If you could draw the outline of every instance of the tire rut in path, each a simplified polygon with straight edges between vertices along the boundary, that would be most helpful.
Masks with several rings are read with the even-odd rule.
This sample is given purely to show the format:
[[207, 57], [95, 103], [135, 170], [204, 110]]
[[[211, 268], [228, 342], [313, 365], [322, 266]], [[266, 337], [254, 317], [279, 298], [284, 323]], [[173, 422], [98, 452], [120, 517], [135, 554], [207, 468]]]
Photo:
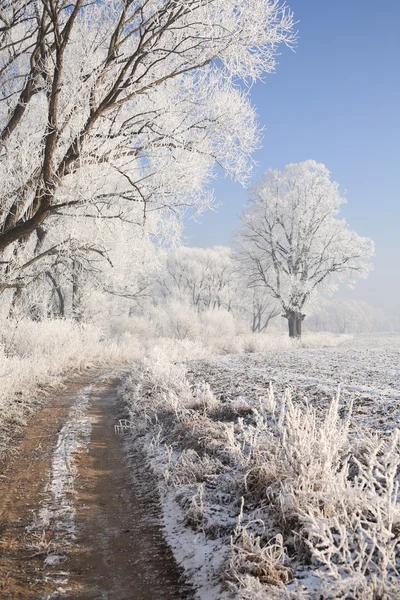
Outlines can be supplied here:
[[121, 407], [118, 403], [117, 392], [119, 381], [115, 379], [107, 383], [94, 397], [89, 412], [92, 423], [92, 434], [87, 454], [79, 454], [78, 478], [75, 484], [76, 496], [75, 503], [78, 537], [76, 551], [71, 553], [69, 563], [62, 567], [70, 572], [70, 583], [75, 591], [69, 598], [92, 600], [174, 600], [194, 597], [189, 588], [180, 581], [181, 574], [164, 539], [161, 527], [158, 502], [154, 495], [154, 484], [140, 455], [130, 454], [130, 467], [127, 466], [127, 456], [123, 446], [123, 437], [115, 433], [115, 425], [121, 415]]
[[[181, 573], [163, 536], [159, 504], [154, 492], [156, 487], [142, 457], [131, 452], [128, 467], [123, 437], [114, 433], [122, 409], [117, 396], [118, 378], [106, 379], [97, 373], [88, 374], [71, 383], [34, 415], [18, 446], [16, 454], [8, 459], [1, 469], [0, 491], [0, 598], [6, 600], [47, 600], [58, 598], [73, 600], [173, 600], [193, 598], [193, 591], [180, 581]], [[89, 383], [90, 389], [89, 415], [92, 425], [91, 438], [86, 452], [75, 454], [73, 459], [76, 475], [73, 494], [69, 494], [67, 499], [75, 515], [75, 538], [67, 535], [64, 546], [62, 534], [57, 533], [57, 522], [46, 533], [46, 539], [57, 540], [57, 552], [63, 559], [52, 567], [45, 564], [46, 546], [37, 552], [32, 545], [32, 533], [30, 527], [40, 511], [49, 501], [48, 489], [52, 464], [62, 431], [69, 419], [77, 398], [81, 397]]]
[[53, 585], [43, 577], [43, 561], [46, 554], [45, 539], [30, 530], [33, 520], [47, 494], [44, 492], [51, 468], [54, 449], [58, 435], [81, 389], [90, 383], [98, 373], [93, 370], [87, 373], [73, 376], [66, 382], [66, 388], [55, 393], [32, 415], [28, 419], [28, 423], [24, 430], [14, 436], [14, 448], [0, 464], [0, 598], [6, 600], [25, 600], [42, 598], [44, 594], [52, 591]]

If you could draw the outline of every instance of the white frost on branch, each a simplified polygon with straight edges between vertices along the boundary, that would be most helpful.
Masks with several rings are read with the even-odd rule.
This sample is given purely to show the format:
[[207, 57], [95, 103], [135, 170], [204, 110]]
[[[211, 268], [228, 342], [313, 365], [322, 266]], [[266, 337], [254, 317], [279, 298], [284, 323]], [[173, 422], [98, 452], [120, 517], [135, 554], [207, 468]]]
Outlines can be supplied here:
[[349, 228], [345, 220], [337, 217], [340, 207], [345, 201], [339, 190], [338, 184], [330, 180], [330, 174], [325, 165], [309, 160], [299, 164], [290, 164], [282, 171], [268, 171], [259, 184], [255, 186], [242, 220], [243, 224], [237, 239], [240, 259], [248, 269], [252, 282], [264, 285], [279, 302], [287, 315], [294, 313], [301, 314], [317, 292], [323, 290], [327, 295], [336, 289], [338, 282], [346, 280], [353, 284], [358, 277], [366, 277], [372, 267], [370, 259], [374, 253], [374, 244], [370, 239], [360, 236]]
[[136, 213], [139, 203], [143, 212], [158, 210], [178, 210], [188, 206], [202, 210], [210, 201], [203, 194], [204, 185], [209, 182], [216, 164], [220, 164], [233, 176], [242, 182], [250, 171], [249, 155], [259, 144], [254, 110], [249, 103], [247, 93], [237, 86], [239, 79], [252, 81], [274, 70], [278, 46], [285, 42], [289, 46], [294, 42], [292, 13], [276, 0], [138, 0], [131, 2], [116, 0], [100, 3], [81, 0], [56, 5], [48, 0], [33, 2], [18, 0], [2, 8], [0, 34], [0, 174], [2, 181], [0, 251], [32, 232], [59, 209], [76, 211], [83, 204], [113, 215]]

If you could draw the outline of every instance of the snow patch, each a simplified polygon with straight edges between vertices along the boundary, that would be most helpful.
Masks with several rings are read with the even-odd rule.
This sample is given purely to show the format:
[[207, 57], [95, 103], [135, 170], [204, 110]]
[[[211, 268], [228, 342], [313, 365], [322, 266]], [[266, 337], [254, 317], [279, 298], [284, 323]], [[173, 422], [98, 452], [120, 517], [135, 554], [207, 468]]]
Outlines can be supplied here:
[[[92, 424], [88, 411], [92, 386], [90, 385], [81, 390], [69, 412], [65, 423], [59, 433], [53, 453], [50, 477], [45, 489], [46, 498], [30, 530], [44, 533], [48, 531], [53, 532], [53, 538], [49, 543], [49, 552], [44, 561], [44, 567], [50, 570], [45, 575], [46, 580], [58, 585], [65, 585], [68, 581], [68, 571], [51, 571], [62, 559], [62, 551], [75, 540], [76, 528], [76, 513], [73, 500], [74, 488], [74, 482], [77, 472], [76, 455], [87, 451], [91, 436]], [[67, 592], [61, 586], [56, 591], [46, 598], [58, 597]]]
[[227, 557], [228, 548], [220, 539], [214, 540], [207, 539], [202, 533], [196, 533], [189, 529], [185, 523], [185, 515], [175, 500], [175, 490], [169, 490], [161, 496], [165, 535], [168, 543], [172, 549], [177, 563], [184, 567], [186, 575], [196, 589], [196, 598], [203, 600], [218, 600], [230, 597], [227, 593], [223, 592], [219, 580], [219, 575], [223, 570], [223, 565]]
[[51, 525], [58, 531], [64, 532], [72, 540], [75, 533], [75, 509], [71, 496], [74, 492], [73, 485], [77, 470], [74, 455], [85, 451], [90, 440], [92, 426], [90, 418], [87, 412], [89, 401], [89, 394], [92, 388], [88, 385], [79, 394], [68, 415], [67, 420], [59, 434], [53, 455], [51, 477], [46, 489], [49, 494], [49, 499], [39, 512], [39, 520], [45, 529]]
[[44, 566], [54, 566], [61, 562], [63, 558], [63, 556], [56, 554], [50, 554], [45, 558], [44, 562]]

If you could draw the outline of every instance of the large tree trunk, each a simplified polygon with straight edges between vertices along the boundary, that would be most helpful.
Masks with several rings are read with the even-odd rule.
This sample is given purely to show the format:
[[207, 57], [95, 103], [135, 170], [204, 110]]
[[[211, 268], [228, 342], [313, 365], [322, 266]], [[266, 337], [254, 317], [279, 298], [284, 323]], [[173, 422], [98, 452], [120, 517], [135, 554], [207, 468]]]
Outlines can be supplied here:
[[289, 331], [289, 336], [294, 339], [297, 335], [296, 317], [296, 313], [294, 311], [290, 311], [287, 315]]
[[296, 337], [301, 338], [302, 332], [302, 321], [303, 321], [305, 317], [306, 316], [300, 313], [297, 313], [296, 318]]
[[292, 338], [301, 338], [302, 330], [302, 322], [306, 316], [301, 313], [297, 311], [288, 311], [285, 316], [288, 320], [289, 336]]

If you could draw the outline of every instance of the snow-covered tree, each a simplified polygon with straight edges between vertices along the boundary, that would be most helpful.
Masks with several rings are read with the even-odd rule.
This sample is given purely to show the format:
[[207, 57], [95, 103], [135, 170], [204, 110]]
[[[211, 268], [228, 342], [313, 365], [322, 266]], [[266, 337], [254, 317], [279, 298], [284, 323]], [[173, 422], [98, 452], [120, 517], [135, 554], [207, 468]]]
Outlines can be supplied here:
[[[69, 217], [122, 219], [137, 227], [147, 226], [152, 237], [176, 231], [176, 218], [181, 208], [190, 206], [200, 211], [209, 204], [209, 197], [203, 193], [217, 163], [238, 180], [244, 180], [248, 174], [250, 154], [258, 144], [256, 118], [245, 91], [237, 86], [238, 79], [254, 80], [274, 68], [278, 45], [292, 42], [293, 15], [277, 0], [110, 0], [101, 3], [87, 0], [15, 0], [2, 3], [0, 14], [0, 173], [2, 184], [0, 195], [0, 250], [3, 267], [1, 290], [16, 283], [11, 278], [15, 261], [17, 271], [27, 273], [22, 259], [17, 257], [30, 235], [44, 225], [50, 229], [60, 216], [65, 217], [64, 238], [68, 238]], [[49, 249], [44, 244], [39, 252], [26, 258], [36, 260]], [[164, 211], [163, 219], [151, 220], [155, 211]]]
[[268, 171], [259, 184], [254, 187], [247, 207], [242, 218], [242, 226], [237, 238], [239, 257], [248, 270], [250, 279], [256, 283], [262, 283], [282, 307], [284, 317], [288, 318], [289, 336], [296, 337], [301, 336], [301, 323], [305, 316], [304, 310], [317, 291], [332, 292], [337, 282], [347, 279], [353, 282], [358, 277], [366, 276], [371, 268], [370, 259], [374, 252], [374, 244], [370, 239], [360, 236], [350, 229], [345, 220], [337, 217], [340, 207], [345, 201], [339, 190], [338, 184], [330, 180], [330, 173], [324, 165], [309, 160], [302, 163], [289, 165], [282, 171]]
[[268, 290], [263, 287], [258, 285], [254, 285], [250, 287], [246, 286], [247, 280], [242, 280], [241, 293], [238, 299], [238, 304], [242, 312], [250, 314], [251, 318], [251, 329], [253, 333], [261, 333], [265, 331], [272, 320], [280, 314], [280, 307], [275, 298], [273, 298]]
[[385, 314], [383, 310], [375, 308], [365, 302], [351, 299], [336, 299], [322, 299], [315, 308], [312, 314], [307, 319], [307, 330], [316, 331], [329, 331], [334, 333], [345, 334], [361, 333], [391, 330], [390, 320]]
[[187, 302], [199, 311], [206, 310], [214, 310], [222, 307], [231, 311], [238, 283], [230, 248], [225, 247], [199, 248], [182, 247], [174, 250], [169, 250], [162, 261], [156, 279], [160, 292], [163, 297]]
[[253, 333], [260, 333], [266, 330], [271, 320], [280, 313], [279, 305], [264, 286], [256, 285], [250, 285], [247, 277], [242, 271], [234, 256], [231, 248], [218, 246], [210, 248], [205, 248], [182, 247], [164, 252], [164, 256], [160, 259], [158, 268], [154, 276], [155, 282], [152, 295], [153, 301], [158, 304], [175, 302], [174, 306], [180, 305], [192, 307], [197, 313], [217, 311], [227, 311], [231, 313], [237, 325], [243, 325], [250, 328]]
[[[135, 230], [131, 224], [119, 219], [69, 219], [55, 218], [50, 228], [41, 227], [36, 231], [43, 242], [39, 245], [34, 236], [18, 251], [18, 256], [14, 258], [14, 269], [17, 274], [25, 264], [29, 264], [29, 268], [23, 268], [22, 285], [11, 292], [9, 315], [14, 316], [21, 314], [38, 319], [49, 317], [64, 317], [82, 320], [98, 317], [104, 320], [108, 311], [114, 314], [128, 314], [130, 308], [146, 291], [151, 281], [150, 276], [152, 267], [155, 263], [155, 247], [148, 235], [132, 235]], [[28, 256], [38, 254], [41, 258], [28, 260]]]

